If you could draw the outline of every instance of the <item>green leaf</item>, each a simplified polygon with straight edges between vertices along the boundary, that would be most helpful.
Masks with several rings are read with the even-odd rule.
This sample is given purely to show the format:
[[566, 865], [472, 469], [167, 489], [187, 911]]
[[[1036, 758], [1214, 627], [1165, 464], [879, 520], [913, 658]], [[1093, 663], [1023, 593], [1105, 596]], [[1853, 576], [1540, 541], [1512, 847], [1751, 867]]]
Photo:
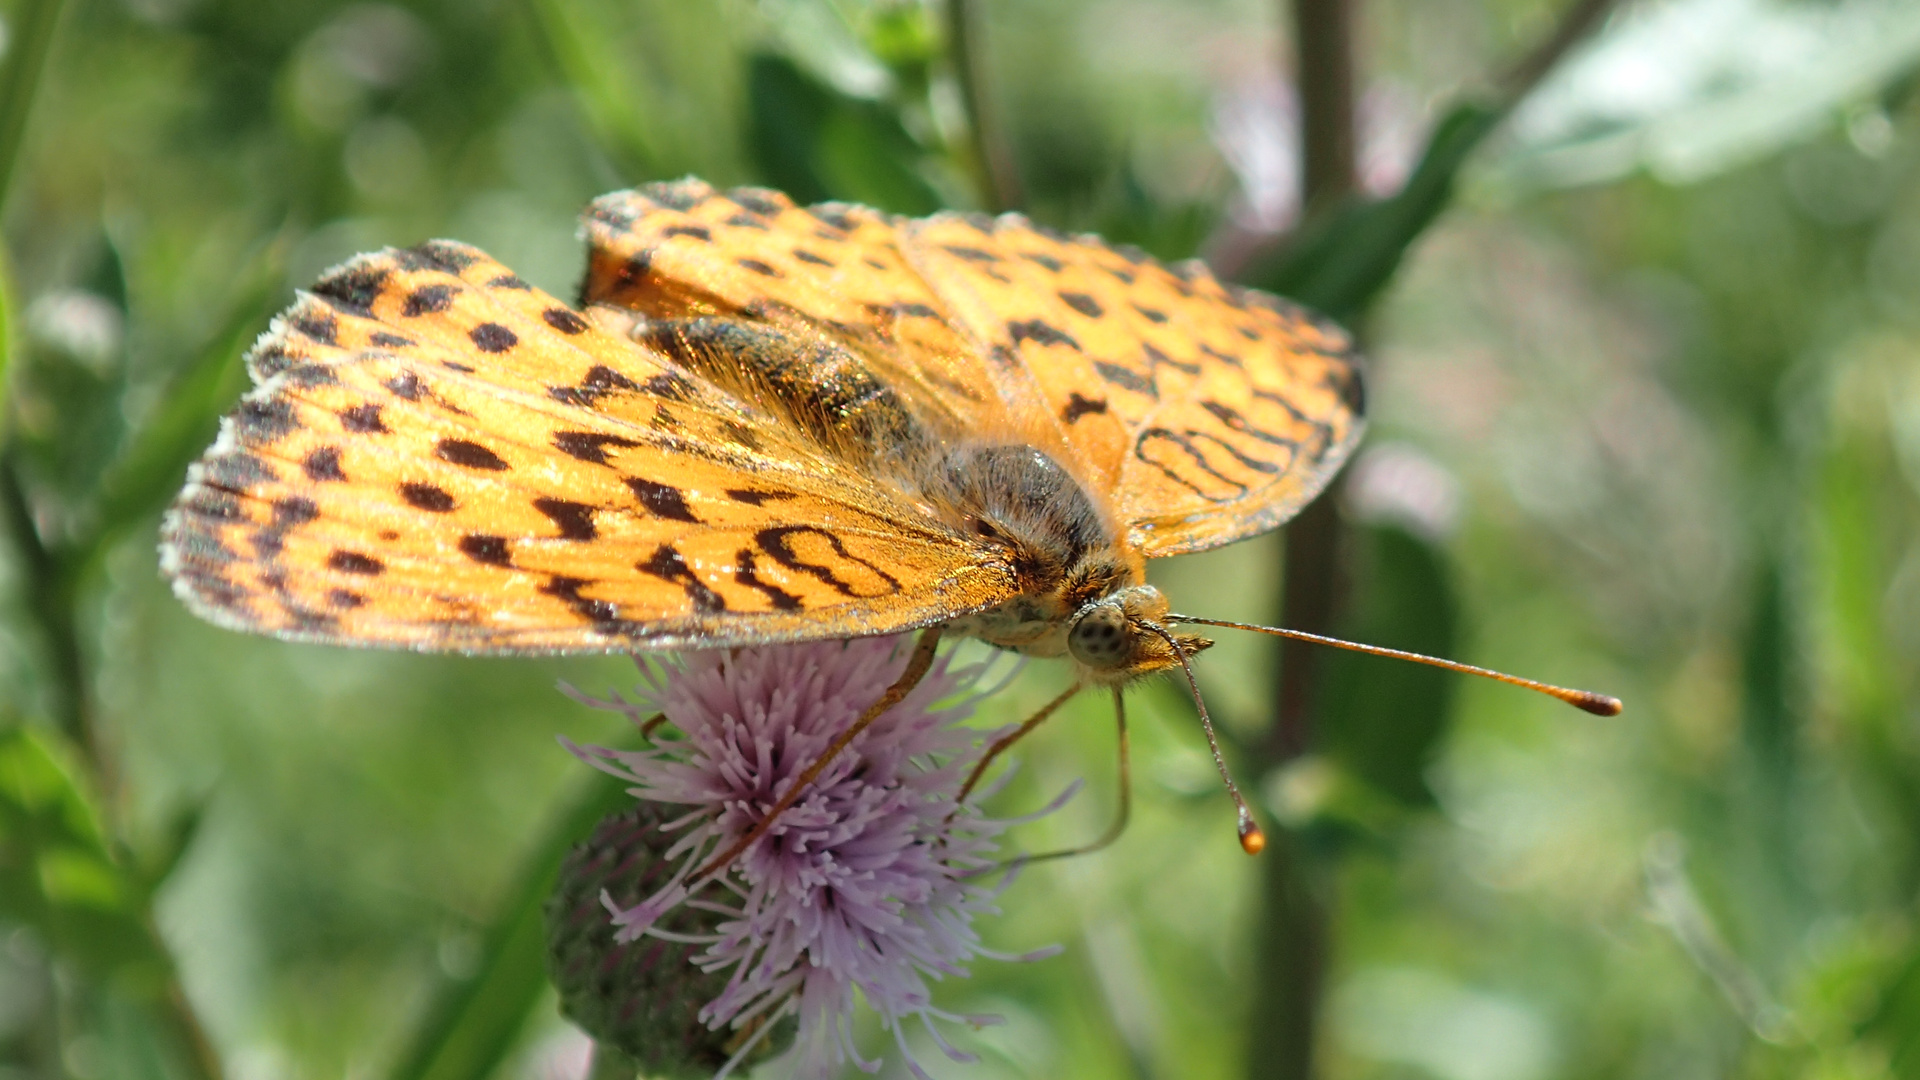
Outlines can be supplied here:
[[1383, 290], [1412, 244], [1450, 203], [1459, 170], [1485, 137], [1497, 127], [1505, 112], [1487, 105], [1468, 103], [1456, 106], [1437, 126], [1416, 169], [1400, 192], [1383, 200], [1356, 198], [1309, 221], [1285, 248], [1243, 275], [1245, 283], [1293, 298], [1342, 321], [1351, 321]]
[[814, 78], [786, 57], [764, 53], [752, 57], [747, 86], [751, 108], [749, 139], [762, 178], [803, 204], [831, 200], [855, 201], [897, 213], [922, 216], [942, 208], [943, 200], [918, 170], [926, 155], [891, 108], [881, 103], [850, 97]]
[[574, 799], [534, 847], [507, 894], [500, 916], [485, 934], [480, 963], [472, 978], [440, 980], [398, 1066], [389, 1074], [392, 1080], [483, 1080], [492, 1075], [512, 1047], [547, 983], [547, 942], [543, 907], [554, 888], [560, 865], [574, 845], [591, 831], [603, 816], [632, 804], [624, 783], [597, 771], [585, 779]]
[[164, 983], [171, 965], [145, 921], [145, 891], [116, 864], [105, 840], [97, 812], [79, 779], [77, 769], [53, 738], [24, 725], [0, 737], [0, 920], [32, 927], [62, 956], [96, 977], [129, 980], [136, 985], [155, 986]]
[[125, 452], [115, 461], [102, 481], [98, 506], [98, 533], [88, 545], [96, 555], [116, 538], [165, 506], [179, 486], [188, 464], [213, 440], [219, 417], [242, 391], [247, 382], [243, 354], [278, 299], [287, 245], [279, 239], [263, 247], [241, 279], [246, 284], [231, 307], [227, 319], [200, 354], [176, 376], [163, 404], [132, 438]]
[[1859, 1033], [1865, 1037], [1884, 1041], [1888, 1055], [1889, 1074], [1902, 1080], [1920, 1080], [1920, 947], [1911, 951], [1904, 966], [1886, 989], [1877, 1006], [1860, 1024]]

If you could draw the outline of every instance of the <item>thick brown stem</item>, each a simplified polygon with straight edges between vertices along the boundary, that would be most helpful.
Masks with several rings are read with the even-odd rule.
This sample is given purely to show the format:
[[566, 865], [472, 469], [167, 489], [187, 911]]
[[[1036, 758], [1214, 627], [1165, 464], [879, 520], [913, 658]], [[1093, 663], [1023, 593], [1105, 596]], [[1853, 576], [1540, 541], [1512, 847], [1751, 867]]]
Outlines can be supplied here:
[[[1315, 1043], [1331, 936], [1329, 906], [1313, 885], [1316, 875], [1299, 836], [1287, 834], [1269, 847], [1264, 868], [1247, 1075], [1252, 1080], [1311, 1080], [1315, 1073]], [[1358, 141], [1355, 108], [1354, 3], [1350, 0], [1292, 0], [1301, 121], [1303, 215], [1321, 214], [1356, 190]], [[1331, 632], [1341, 591], [1338, 575], [1341, 524], [1330, 492], [1308, 506], [1286, 529], [1282, 625], [1319, 634]], [[1313, 713], [1319, 659], [1304, 642], [1284, 644], [1276, 716], [1261, 756], [1269, 770], [1309, 751], [1313, 741]]]
[[1349, 0], [1292, 0], [1292, 11], [1295, 28], [1297, 83], [1301, 115], [1302, 203], [1304, 212], [1309, 215], [1346, 196], [1356, 188], [1358, 142], [1355, 107], [1354, 4]]
[[[1331, 633], [1342, 594], [1338, 553], [1344, 531], [1331, 492], [1308, 506], [1285, 530], [1283, 626], [1322, 635]], [[1307, 752], [1311, 748], [1314, 699], [1321, 650], [1303, 641], [1286, 641], [1281, 648], [1281, 673], [1275, 721], [1265, 751], [1270, 763], [1282, 763]]]

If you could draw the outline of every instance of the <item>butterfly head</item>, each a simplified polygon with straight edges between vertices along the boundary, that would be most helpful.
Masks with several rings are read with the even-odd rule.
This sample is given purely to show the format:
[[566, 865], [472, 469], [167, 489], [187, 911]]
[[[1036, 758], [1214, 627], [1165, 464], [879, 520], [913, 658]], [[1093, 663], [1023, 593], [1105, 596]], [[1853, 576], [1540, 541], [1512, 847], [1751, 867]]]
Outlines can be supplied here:
[[1180, 665], [1181, 659], [1175, 648], [1188, 657], [1213, 645], [1212, 640], [1192, 634], [1172, 634], [1161, 625], [1168, 612], [1168, 602], [1155, 586], [1142, 584], [1124, 588], [1086, 605], [1073, 618], [1067, 629], [1067, 651], [1095, 684], [1117, 684]]

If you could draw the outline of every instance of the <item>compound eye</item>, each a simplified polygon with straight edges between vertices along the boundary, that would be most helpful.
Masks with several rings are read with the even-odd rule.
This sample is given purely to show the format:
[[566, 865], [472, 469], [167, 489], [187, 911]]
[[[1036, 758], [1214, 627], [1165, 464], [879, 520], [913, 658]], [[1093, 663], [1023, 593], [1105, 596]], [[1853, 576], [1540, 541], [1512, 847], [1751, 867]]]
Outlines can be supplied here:
[[1132, 634], [1125, 615], [1117, 605], [1102, 604], [1093, 608], [1080, 617], [1069, 630], [1068, 649], [1075, 659], [1091, 667], [1107, 669], [1123, 666], [1132, 654]]

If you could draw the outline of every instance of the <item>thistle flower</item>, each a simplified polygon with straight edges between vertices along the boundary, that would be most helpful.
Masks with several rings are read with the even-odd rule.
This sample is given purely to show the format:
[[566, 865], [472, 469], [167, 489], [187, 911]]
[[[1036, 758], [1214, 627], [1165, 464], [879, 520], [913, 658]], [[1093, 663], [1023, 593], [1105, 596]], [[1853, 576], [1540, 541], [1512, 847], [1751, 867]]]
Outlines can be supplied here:
[[[907, 664], [907, 638], [879, 638], [685, 654], [643, 669], [638, 702], [580, 700], [627, 713], [636, 723], [657, 710], [678, 734], [638, 751], [572, 747], [582, 759], [633, 784], [632, 793], [644, 800], [686, 807], [666, 828], [683, 832], [663, 856], [678, 866], [669, 883], [638, 904], [624, 907], [602, 895], [624, 942], [646, 934], [706, 946], [692, 961], [706, 972], [728, 972], [724, 987], [697, 1015], [707, 1026], [740, 1028], [797, 1014], [799, 1074], [820, 1078], [848, 1059], [870, 1073], [881, 1063], [861, 1056], [851, 1037], [855, 989], [876, 1010], [915, 1076], [927, 1076], [906, 1048], [905, 1023], [917, 1018], [937, 1045], [956, 1062], [976, 1060], [945, 1041], [934, 1020], [985, 1026], [999, 1018], [951, 1014], [932, 1005], [927, 980], [966, 975], [970, 958], [1035, 959], [1055, 949], [1013, 958], [986, 950], [972, 924], [975, 915], [989, 913], [1007, 878], [990, 876], [998, 835], [1017, 821], [988, 819], [955, 797], [992, 733], [959, 726], [980, 698], [981, 665], [957, 667], [942, 656], [914, 690], [870, 725], [718, 880], [725, 890], [692, 896], [692, 872], [751, 830], [793, 781], [895, 681]], [[713, 933], [690, 938], [661, 927], [661, 917], [685, 903], [721, 915]]]

